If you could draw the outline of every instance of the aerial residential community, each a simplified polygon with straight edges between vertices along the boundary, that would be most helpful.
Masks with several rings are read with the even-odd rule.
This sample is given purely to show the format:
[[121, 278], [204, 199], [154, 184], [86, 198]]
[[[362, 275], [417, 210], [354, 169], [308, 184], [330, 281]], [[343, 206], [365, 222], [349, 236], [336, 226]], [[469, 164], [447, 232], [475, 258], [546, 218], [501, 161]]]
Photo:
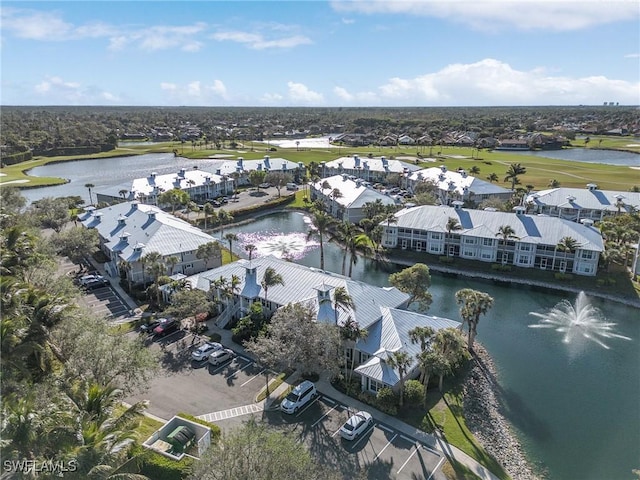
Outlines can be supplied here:
[[1, 479], [264, 480], [640, 480], [640, 99], [638, 9], [634, 2], [526, 2], [335, 1], [295, 2], [13, 2], [2, 4], [2, 89], [0, 93], [0, 433]]

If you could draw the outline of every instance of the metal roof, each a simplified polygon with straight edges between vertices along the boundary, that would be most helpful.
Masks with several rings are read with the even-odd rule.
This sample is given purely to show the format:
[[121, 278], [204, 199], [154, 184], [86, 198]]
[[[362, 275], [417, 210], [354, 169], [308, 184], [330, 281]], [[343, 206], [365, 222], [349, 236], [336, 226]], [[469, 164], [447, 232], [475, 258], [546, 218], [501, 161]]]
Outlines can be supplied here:
[[[379, 199], [385, 204], [395, 204], [395, 200], [387, 195], [383, 194], [372, 188], [365, 186], [362, 181], [349, 179], [347, 174], [341, 174], [321, 179], [311, 186], [317, 191], [325, 195], [336, 189], [343, 195], [333, 200], [348, 209], [355, 208], [362, 208], [366, 203], [373, 202]], [[322, 185], [325, 181], [331, 186], [331, 190], [325, 194]]]
[[511, 194], [510, 190], [480, 179], [463, 172], [447, 170], [443, 165], [441, 168], [433, 167], [412, 172], [409, 177], [409, 180], [416, 183], [428, 181], [437, 185], [439, 189], [446, 191], [454, 191], [462, 196], [465, 192], [465, 187], [468, 191], [477, 195], [500, 194]]
[[622, 203], [621, 212], [627, 212], [640, 209], [640, 192], [636, 192], [592, 189], [587, 188], [583, 189], [575, 188], [554, 188], [533, 193], [527, 196], [526, 201], [538, 206], [554, 206], [577, 209], [605, 210], [611, 212], [618, 212], [618, 197]]
[[390, 228], [408, 228], [418, 230], [443, 232], [450, 217], [457, 219], [463, 229], [455, 231], [457, 235], [487, 238], [497, 238], [497, 234], [501, 226], [507, 225], [512, 227], [518, 242], [545, 245], [556, 245], [565, 237], [571, 237], [575, 239], [581, 249], [602, 252], [604, 248], [603, 240], [599, 230], [592, 226], [588, 226], [560, 218], [541, 215], [533, 215], [493, 211], [467, 209], [444, 206], [418, 206], [404, 209], [396, 213], [397, 223], [390, 226]]
[[349, 170], [357, 170], [355, 169], [374, 171], [374, 172], [403, 173], [406, 171], [413, 171], [421, 168], [413, 164], [389, 158], [384, 156], [376, 157], [361, 157], [357, 155], [341, 157], [325, 163], [326, 168], [336, 169], [341, 168]]

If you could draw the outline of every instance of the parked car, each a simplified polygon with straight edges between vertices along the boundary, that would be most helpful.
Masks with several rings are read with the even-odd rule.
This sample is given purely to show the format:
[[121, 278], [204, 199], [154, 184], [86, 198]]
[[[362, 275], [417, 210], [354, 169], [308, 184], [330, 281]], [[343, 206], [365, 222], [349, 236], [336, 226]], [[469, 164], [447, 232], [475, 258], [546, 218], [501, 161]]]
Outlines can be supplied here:
[[340, 429], [340, 436], [346, 440], [353, 440], [368, 430], [374, 423], [372, 415], [365, 411], [359, 411], [347, 420]]
[[174, 319], [160, 318], [157, 326], [153, 330], [153, 334], [160, 336], [164, 336], [177, 330], [179, 326], [177, 321]]
[[214, 201], [211, 201], [212, 206], [216, 207], [220, 207], [222, 204], [221, 202], [217, 200], [212, 200]]
[[96, 273], [92, 274], [89, 274], [81, 276], [77, 281], [80, 286], [84, 286], [94, 281], [99, 280], [99, 281], [104, 280], [103, 276]]
[[305, 380], [294, 388], [281, 403], [280, 406], [281, 411], [288, 414], [293, 414], [298, 412], [303, 407], [318, 396], [318, 394], [314, 383], [308, 380]]
[[207, 360], [212, 353], [219, 350], [223, 349], [223, 347], [220, 343], [214, 342], [207, 342], [202, 345], [192, 352], [192, 359], [196, 361], [202, 361]]
[[210, 354], [208, 360], [211, 365], [217, 366], [230, 360], [234, 358], [236, 353], [231, 350], [223, 348], [215, 351]]
[[259, 186], [259, 188], [267, 188], [271, 187], [271, 184], [267, 182], [263, 183], [262, 182]]
[[150, 333], [160, 324], [159, 320], [153, 320], [148, 323], [142, 324], [140, 327], [140, 331], [144, 333]]
[[286, 189], [290, 191], [293, 191], [298, 190], [298, 185], [295, 183], [287, 183], [286, 185]]
[[109, 281], [105, 278], [98, 276], [101, 278], [97, 278], [87, 281], [81, 285], [86, 290], [92, 290], [103, 287], [109, 285]]

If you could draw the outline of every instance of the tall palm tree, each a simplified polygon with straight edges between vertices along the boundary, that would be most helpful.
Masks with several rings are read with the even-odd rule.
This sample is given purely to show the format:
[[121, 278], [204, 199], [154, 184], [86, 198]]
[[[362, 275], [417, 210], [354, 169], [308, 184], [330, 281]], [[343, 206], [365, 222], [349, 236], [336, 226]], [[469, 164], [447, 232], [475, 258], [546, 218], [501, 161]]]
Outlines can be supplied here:
[[405, 375], [408, 369], [412, 362], [410, 355], [406, 352], [401, 350], [396, 351], [392, 352], [387, 361], [388, 365], [392, 368], [398, 370], [400, 386], [400, 393], [399, 404], [401, 408], [403, 406], [404, 388]]
[[220, 244], [216, 241], [212, 241], [206, 243], [199, 246], [196, 252], [196, 258], [204, 260], [206, 268], [209, 259], [214, 258], [221, 258], [222, 254]]
[[515, 185], [519, 183], [519, 176], [526, 173], [526, 168], [519, 163], [511, 163], [505, 175], [504, 182], [511, 182], [511, 190], [514, 191], [515, 189]]
[[309, 231], [307, 238], [308, 241], [314, 234], [317, 234], [319, 238], [320, 250], [320, 269], [324, 271], [324, 246], [323, 244], [325, 235], [329, 233], [330, 228], [335, 224], [335, 220], [327, 213], [317, 210], [311, 218], [314, 229]]
[[253, 254], [257, 249], [256, 245], [252, 244], [246, 244], [244, 248], [247, 253], [248, 253], [249, 257], [249, 261], [253, 260], [252, 259]]
[[204, 219], [204, 230], [207, 230], [208, 223], [208, 219], [210, 215], [215, 214], [215, 210], [212, 204], [208, 202], [206, 202], [203, 207]]
[[265, 304], [267, 301], [268, 290], [271, 286], [278, 285], [284, 286], [284, 280], [281, 274], [278, 274], [276, 270], [270, 266], [265, 269], [261, 283], [261, 285], [265, 292]]
[[[345, 357], [345, 374], [347, 394], [349, 394], [351, 387], [351, 380], [355, 363], [355, 346], [358, 340], [366, 338], [368, 331], [359, 327], [359, 325], [356, 320], [350, 317], [339, 326], [340, 332], [340, 336], [343, 341], [343, 350]], [[347, 366], [347, 355], [348, 349], [351, 349], [351, 365], [349, 369]]]
[[508, 240], [512, 239], [515, 240], [519, 239], [519, 237], [515, 235], [515, 230], [509, 225], [503, 225], [499, 227], [498, 231], [495, 235], [496, 237], [500, 237], [503, 248], [503, 253], [502, 262], [505, 263], [507, 262], [507, 258], [504, 254]]
[[224, 225], [232, 222], [234, 217], [231, 213], [221, 208], [218, 212], [218, 221], [221, 227], [220, 232], [221, 238], [223, 238], [224, 232]]
[[129, 262], [125, 260], [121, 260], [118, 265], [119, 267], [120, 272], [124, 272], [126, 278], [128, 283], [128, 291], [131, 292], [132, 288], [132, 280], [131, 276], [132, 268], [132, 264]]
[[468, 323], [468, 339], [467, 343], [469, 351], [472, 351], [475, 338], [477, 334], [477, 326], [481, 315], [486, 314], [489, 309], [493, 306], [494, 300], [491, 296], [486, 293], [467, 288], [456, 292], [455, 297], [457, 304], [460, 305], [460, 313], [463, 323]]
[[446, 222], [445, 228], [447, 232], [447, 237], [445, 242], [446, 254], [449, 257], [449, 239], [453, 231], [457, 231], [462, 230], [462, 226], [459, 222], [459, 220], [454, 217], [448, 217], [447, 224]]
[[173, 275], [175, 266], [179, 263], [180, 263], [180, 259], [179, 257], [175, 255], [171, 255], [165, 259], [165, 262], [169, 270], [169, 275]]
[[337, 243], [342, 247], [343, 253], [341, 274], [345, 276], [347, 258], [349, 253], [348, 246], [352, 239], [357, 235], [358, 231], [356, 225], [348, 221], [344, 221], [336, 225], [335, 231], [331, 233], [330, 241]]
[[409, 337], [413, 344], [420, 344], [421, 351], [425, 351], [429, 349], [430, 345], [434, 338], [435, 333], [436, 333], [434, 329], [428, 326], [417, 326], [412, 329], [408, 331]]
[[93, 205], [92, 193], [92, 189], [96, 186], [95, 185], [91, 183], [87, 183], [83, 186], [88, 189], [90, 200], [90, 205]]
[[160, 291], [158, 283], [158, 278], [166, 272], [166, 266], [162, 255], [158, 252], [149, 252], [142, 257], [143, 267], [144, 271], [150, 274], [156, 287], [156, 296], [157, 304], [160, 305]]
[[498, 175], [496, 173], [492, 173], [487, 176], [487, 180], [491, 183], [498, 181], [499, 179]]
[[445, 360], [441, 354], [433, 349], [420, 351], [416, 356], [420, 370], [420, 380], [424, 387], [423, 392], [423, 404], [426, 409], [427, 403], [427, 394], [429, 382], [433, 373], [441, 367]]
[[238, 240], [238, 236], [236, 234], [232, 233], [228, 233], [224, 235], [224, 239], [228, 241], [229, 245], [229, 251], [232, 255], [232, 246], [233, 242]]
[[358, 258], [358, 251], [361, 250], [368, 252], [370, 248], [369, 238], [365, 234], [361, 233], [350, 238], [346, 246], [350, 256], [349, 268], [348, 273], [348, 277], [351, 278], [353, 266], [357, 264]]
[[126, 198], [126, 194], [127, 196], [128, 190], [126, 189], [120, 189], [118, 193], [123, 199], [124, 201]]
[[355, 305], [352, 298], [345, 287], [341, 286], [334, 289], [334, 296], [333, 300], [335, 317], [335, 324], [338, 325], [338, 315], [339, 309], [348, 314], [349, 310], [355, 311]]
[[435, 335], [432, 346], [433, 350], [442, 356], [445, 363], [439, 365], [434, 369], [434, 373], [439, 375], [439, 390], [442, 391], [443, 387], [443, 381], [444, 375], [448, 374], [454, 369], [460, 366], [464, 360], [468, 358], [468, 354], [465, 341], [462, 332], [456, 328], [446, 328], [438, 331]]

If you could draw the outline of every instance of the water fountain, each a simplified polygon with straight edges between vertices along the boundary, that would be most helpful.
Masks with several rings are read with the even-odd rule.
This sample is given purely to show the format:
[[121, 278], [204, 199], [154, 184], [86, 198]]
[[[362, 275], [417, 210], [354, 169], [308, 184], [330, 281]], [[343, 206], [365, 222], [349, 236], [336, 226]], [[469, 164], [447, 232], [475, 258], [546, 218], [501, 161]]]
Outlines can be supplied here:
[[529, 312], [534, 316], [540, 318], [540, 323], [529, 325], [530, 328], [551, 328], [564, 335], [562, 342], [566, 344], [571, 344], [583, 342], [587, 340], [592, 341], [606, 349], [611, 349], [603, 340], [614, 338], [631, 340], [631, 338], [615, 333], [613, 328], [617, 323], [608, 322], [600, 310], [591, 304], [585, 293], [581, 291], [578, 295], [574, 305], [565, 299], [558, 303], [547, 313]]

